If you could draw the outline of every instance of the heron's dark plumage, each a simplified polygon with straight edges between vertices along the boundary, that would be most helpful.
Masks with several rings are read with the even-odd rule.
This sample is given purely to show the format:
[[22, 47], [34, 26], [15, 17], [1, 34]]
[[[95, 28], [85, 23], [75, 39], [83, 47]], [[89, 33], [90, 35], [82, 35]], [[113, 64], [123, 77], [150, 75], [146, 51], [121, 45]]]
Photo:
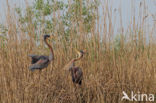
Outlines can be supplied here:
[[31, 64], [32, 63], [33, 64], [37, 62], [40, 58], [40, 56], [32, 54], [31, 55], [27, 55], [32, 58]]
[[75, 83], [81, 85], [82, 81], [83, 72], [82, 71], [80, 67], [74, 67], [70, 70], [71, 72], [71, 74], [73, 83]]
[[83, 56], [84, 52], [81, 50], [82, 51], [77, 51], [79, 55], [80, 56], [76, 58], [71, 60], [66, 66], [65, 64], [64, 70], [69, 70], [71, 73], [72, 81], [73, 83], [81, 85], [82, 84], [83, 74], [82, 69], [80, 67], [76, 67], [75, 64], [76, 61], [80, 60]]
[[42, 57], [35, 63], [30, 66], [29, 69], [33, 71], [33, 70], [38, 69], [40, 70], [47, 67], [50, 61], [48, 60], [50, 59], [48, 59], [43, 56], [44, 57]]
[[45, 42], [48, 46], [50, 48], [51, 52], [50, 56], [46, 56], [42, 55], [41, 56], [32, 54], [28, 56], [32, 58], [31, 64], [33, 64], [28, 68], [33, 71], [33, 70], [38, 69], [40, 70], [47, 67], [50, 62], [51, 61], [52, 61], [54, 57], [53, 58], [54, 53], [53, 55], [53, 50], [51, 46], [50, 45], [49, 43], [48, 45], [47, 39], [51, 36], [49, 35], [44, 35], [44, 37], [43, 37]]
[[29, 55], [29, 57], [33, 58], [32, 59], [31, 63], [33, 64], [37, 62], [38, 60], [43, 59], [49, 59], [49, 57], [48, 56], [40, 55], [42, 56], [31, 54], [33, 55]]

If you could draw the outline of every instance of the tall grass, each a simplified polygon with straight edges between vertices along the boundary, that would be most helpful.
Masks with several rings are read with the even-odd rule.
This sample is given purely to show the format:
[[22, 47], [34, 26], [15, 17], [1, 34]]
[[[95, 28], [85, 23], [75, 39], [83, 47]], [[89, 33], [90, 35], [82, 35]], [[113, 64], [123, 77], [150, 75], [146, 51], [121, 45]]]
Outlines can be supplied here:
[[[122, 96], [122, 91], [126, 91], [128, 93], [132, 92], [131, 91], [143, 93], [151, 93], [156, 94], [156, 46], [150, 37], [154, 34], [154, 29], [148, 29], [144, 17], [146, 16], [143, 12], [147, 11], [145, 7], [141, 7], [145, 10], [142, 11], [143, 15], [140, 15], [140, 22], [136, 23], [135, 19], [135, 15], [132, 15], [132, 19], [128, 30], [124, 30], [122, 24], [122, 17], [121, 20], [121, 26], [118, 25], [121, 30], [119, 38], [113, 39], [114, 35], [114, 29], [112, 20], [111, 16], [112, 10], [106, 1], [103, 7], [104, 12], [103, 13], [102, 19], [97, 19], [97, 22], [92, 25], [93, 27], [90, 34], [84, 34], [85, 29], [80, 21], [80, 27], [77, 28], [80, 34], [81, 35], [74, 35], [74, 31], [70, 33], [70, 42], [57, 38], [57, 32], [55, 32], [56, 39], [51, 42], [53, 46], [54, 50], [55, 58], [54, 62], [49, 65], [48, 68], [42, 70], [41, 74], [37, 71], [32, 72], [28, 69], [31, 61], [27, 54], [48, 54], [49, 50], [44, 46], [41, 35], [40, 40], [42, 45], [36, 46], [33, 39], [29, 39], [26, 37], [33, 35], [34, 31], [33, 25], [28, 30], [28, 35], [18, 29], [20, 25], [13, 10], [10, 9], [10, 5], [7, 3], [8, 8], [7, 21], [6, 23], [8, 30], [7, 34], [9, 38], [5, 39], [0, 38], [1, 42], [0, 46], [0, 102], [3, 103], [112, 103], [129, 102], [127, 101], [121, 101]], [[86, 49], [87, 53], [85, 54], [83, 59], [76, 63], [76, 65], [80, 66], [84, 73], [82, 85], [81, 87], [75, 87], [72, 82], [72, 81], [68, 72], [62, 69], [70, 60], [76, 56], [74, 48], [81, 49]], [[61, 29], [62, 24], [61, 23], [57, 29]], [[149, 43], [146, 42], [146, 39], [148, 39]], [[151, 28], [155, 28], [154, 24]], [[148, 38], [147, 38], [146, 34], [149, 34]], [[144, 1], [143, 3], [145, 6], [146, 4]], [[19, 34], [21, 35], [19, 39]], [[126, 36], [124, 35], [126, 32]]]

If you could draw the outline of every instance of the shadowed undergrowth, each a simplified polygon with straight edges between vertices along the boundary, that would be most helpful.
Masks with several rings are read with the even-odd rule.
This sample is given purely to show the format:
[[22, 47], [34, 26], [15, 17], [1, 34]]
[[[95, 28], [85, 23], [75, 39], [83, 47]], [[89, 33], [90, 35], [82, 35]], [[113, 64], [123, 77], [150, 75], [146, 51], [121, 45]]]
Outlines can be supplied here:
[[[70, 50], [67, 52], [56, 44], [54, 47], [55, 59], [54, 63], [52, 63], [45, 69], [40, 73], [37, 71], [31, 72], [28, 68], [30, 64], [30, 58], [28, 58], [28, 54], [32, 52], [40, 54], [43, 53], [48, 54], [48, 50], [43, 47], [39, 48], [35, 47], [31, 50], [30, 42], [23, 41], [23, 42], [19, 44], [15, 44], [9, 43], [4, 48], [0, 50], [0, 58], [1, 94], [1, 102], [61, 102], [66, 103], [71, 102], [86, 102], [90, 103], [101, 102], [121, 102], [122, 93], [123, 90], [128, 92], [132, 91], [139, 91], [145, 93], [155, 93], [156, 86], [155, 81], [156, 78], [155, 73], [155, 52], [150, 50], [150, 57], [148, 56], [149, 50], [145, 48], [143, 51], [139, 51], [134, 48], [127, 46], [123, 49], [119, 50], [117, 54], [114, 50], [103, 51], [102, 49], [96, 51], [92, 50], [93, 46], [87, 49], [87, 53], [82, 60], [75, 64], [83, 68], [84, 75], [82, 87], [74, 87], [67, 71], [62, 70], [63, 66], [72, 58], [76, 56], [73, 49], [69, 46]], [[87, 40], [83, 47], [87, 48]]]

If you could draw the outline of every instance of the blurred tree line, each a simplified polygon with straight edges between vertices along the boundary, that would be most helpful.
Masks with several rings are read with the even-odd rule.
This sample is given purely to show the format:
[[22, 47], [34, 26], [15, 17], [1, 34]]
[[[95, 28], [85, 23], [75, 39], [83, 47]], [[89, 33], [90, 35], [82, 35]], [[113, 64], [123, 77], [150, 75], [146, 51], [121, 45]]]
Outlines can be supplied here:
[[[64, 1], [56, 0], [58, 1], [52, 0], [35, 0], [35, 2], [31, 5], [33, 6], [27, 6], [26, 11], [22, 12], [22, 8], [16, 8], [16, 12], [18, 15], [20, 26], [20, 30], [21, 30], [26, 33], [28, 33], [31, 37], [35, 38], [41, 35], [42, 34], [56, 34], [56, 33], [62, 37], [65, 37], [67, 40], [72, 31], [72, 34], [76, 34], [81, 31], [85, 34], [87, 34], [94, 28], [93, 24], [94, 26], [97, 17], [96, 13], [97, 13], [98, 6], [98, 2], [96, 0], [92, 1], [88, 0], [74, 0]], [[81, 28], [81, 30], [79, 29], [77, 28]]]

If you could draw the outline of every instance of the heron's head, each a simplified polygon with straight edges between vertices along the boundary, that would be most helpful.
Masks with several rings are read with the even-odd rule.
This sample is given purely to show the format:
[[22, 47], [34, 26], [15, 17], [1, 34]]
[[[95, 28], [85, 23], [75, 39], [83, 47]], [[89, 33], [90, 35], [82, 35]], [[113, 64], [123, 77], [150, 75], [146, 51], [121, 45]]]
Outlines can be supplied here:
[[78, 50], [80, 51], [76, 50], [76, 51], [78, 55], [78, 59], [80, 57], [84, 57], [82, 56], [86, 53], [85, 52], [84, 50]]
[[43, 36], [44, 38], [44, 40], [51, 39], [49, 38], [53, 39], [55, 37], [51, 35], [47, 35], [47, 34]]
[[49, 36], [51, 35], [46, 35], [48, 34], [44, 35], [44, 40], [45, 40], [51, 37]]

